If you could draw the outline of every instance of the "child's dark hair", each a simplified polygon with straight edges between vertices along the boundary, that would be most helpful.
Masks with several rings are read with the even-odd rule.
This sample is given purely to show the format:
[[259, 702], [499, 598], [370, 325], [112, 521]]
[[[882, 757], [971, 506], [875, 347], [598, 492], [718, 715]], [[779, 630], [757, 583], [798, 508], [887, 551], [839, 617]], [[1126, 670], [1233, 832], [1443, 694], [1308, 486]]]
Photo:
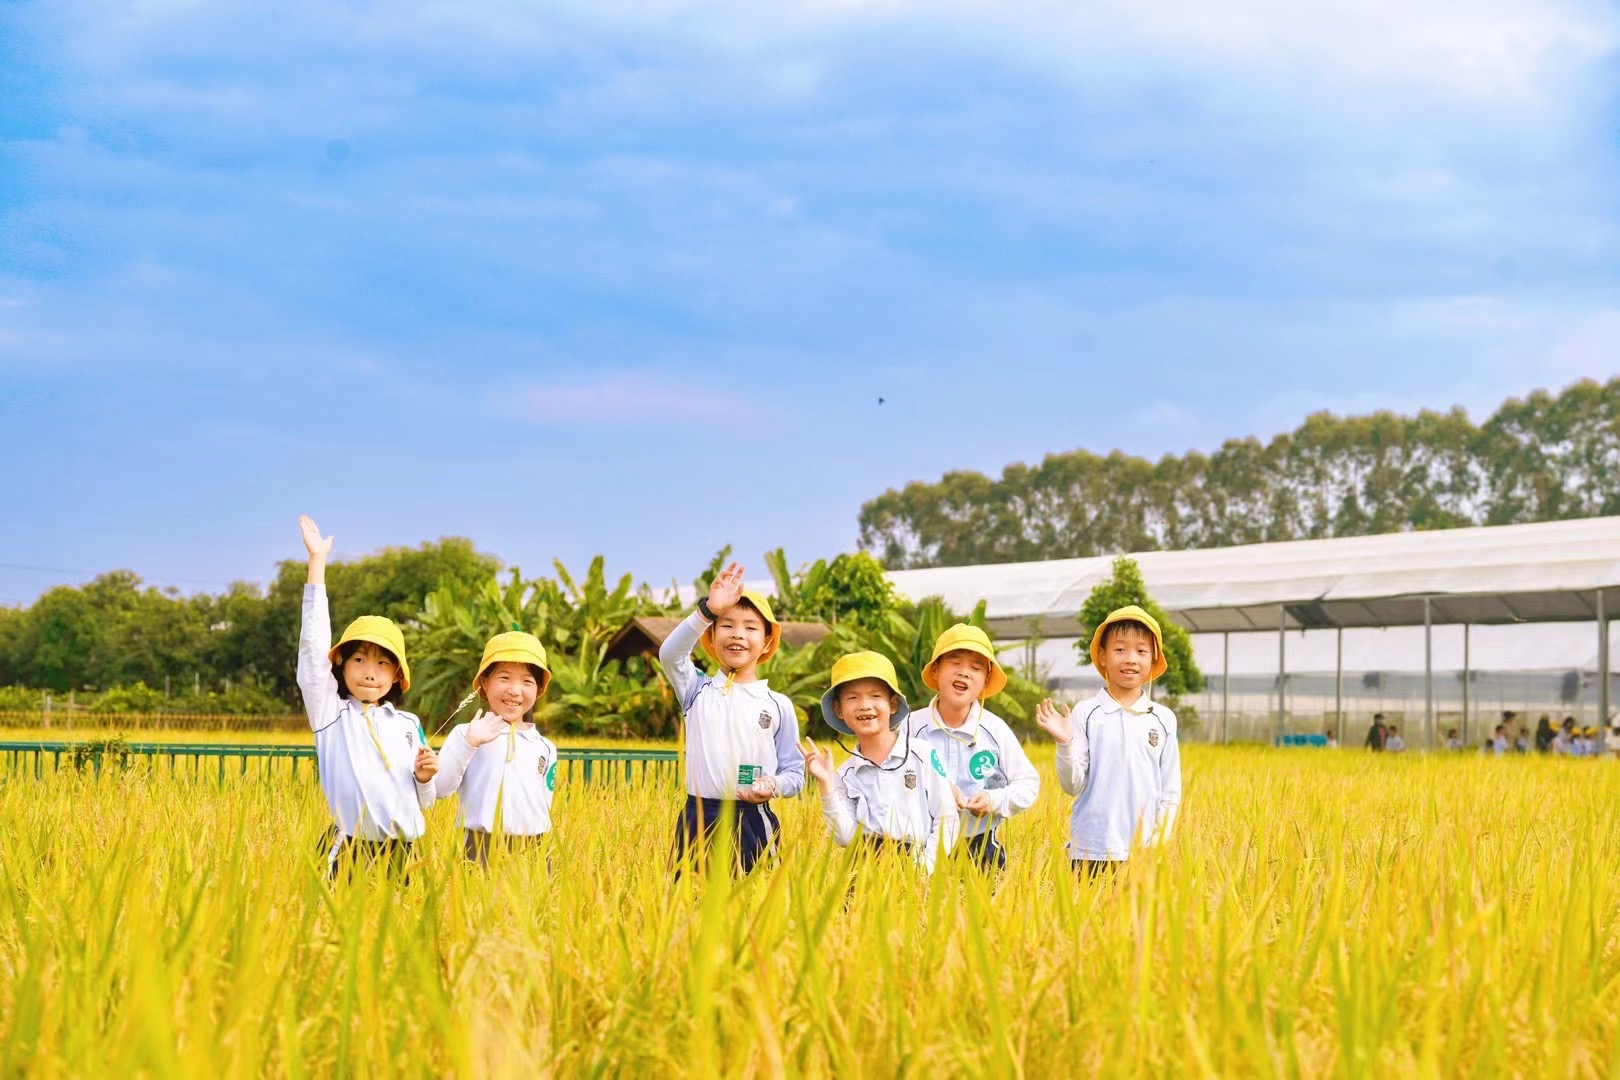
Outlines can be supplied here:
[[1154, 656], [1157, 656], [1159, 648], [1156, 637], [1147, 625], [1134, 619], [1123, 619], [1103, 627], [1100, 648], [1106, 649], [1111, 641], [1118, 635], [1127, 631], [1133, 631], [1140, 634], [1153, 643]]
[[[531, 663], [523, 663], [523, 667], [527, 669], [533, 677], [538, 688], [545, 688], [547, 680], [547, 672], [538, 665]], [[479, 673], [478, 690], [481, 699], [486, 707], [490, 705], [485, 688], [484, 677], [488, 674], [489, 668], [493, 668], [496, 664], [492, 663], [489, 667]], [[522, 721], [526, 723], [533, 723], [534, 707], [522, 716]], [[537, 692], [536, 699], [536, 708], [539, 703], [541, 694]]]
[[373, 642], [361, 641], [347, 641], [338, 646], [338, 660], [332, 665], [332, 673], [337, 685], [340, 698], [348, 699], [352, 696], [345, 683], [342, 669], [348, 660], [363, 647], [369, 647], [376, 650], [385, 656], [394, 664], [396, 675], [392, 685], [380, 700], [399, 708], [403, 699], [403, 691], [398, 673], [400, 669], [399, 660], [391, 651]]

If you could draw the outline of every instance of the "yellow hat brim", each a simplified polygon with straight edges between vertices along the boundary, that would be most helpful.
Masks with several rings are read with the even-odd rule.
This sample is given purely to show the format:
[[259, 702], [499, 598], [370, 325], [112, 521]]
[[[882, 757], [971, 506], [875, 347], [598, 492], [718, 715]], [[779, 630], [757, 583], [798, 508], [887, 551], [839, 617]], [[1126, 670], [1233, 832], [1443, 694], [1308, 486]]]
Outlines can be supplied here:
[[931, 658], [922, 670], [921, 676], [925, 686], [937, 693], [939, 689], [937, 668], [940, 661], [947, 654], [957, 651], [967, 651], [985, 657], [991, 665], [980, 700], [995, 696], [1004, 690], [1009, 679], [992, 647], [987, 644], [988, 635], [964, 624], [956, 624], [942, 633], [936, 641]]
[[392, 621], [380, 616], [363, 616], [351, 623], [342, 636], [328, 651], [329, 662], [334, 665], [340, 664], [340, 647], [351, 642], [366, 642], [387, 650], [398, 662], [400, 673], [400, 689], [406, 692], [410, 686], [410, 671], [404, 648], [403, 635]]
[[1131, 621], [1140, 623], [1148, 629], [1155, 641], [1155, 661], [1148, 681], [1155, 681], [1162, 677], [1168, 669], [1168, 663], [1164, 648], [1162, 631], [1157, 620], [1139, 606], [1131, 605], [1110, 613], [1094, 631], [1091, 640], [1089, 649], [1092, 666], [1101, 673], [1101, 646], [1105, 629], [1109, 626], [1117, 623]]
[[510, 632], [493, 637], [486, 646], [473, 686], [475, 690], [481, 689], [485, 677], [493, 665], [504, 662], [517, 663], [538, 667], [544, 673], [536, 697], [544, 695], [552, 679], [552, 674], [544, 648], [533, 635], [520, 632]]
[[[759, 613], [766, 624], [766, 643], [756, 663], [764, 663], [773, 657], [779, 649], [781, 638], [781, 627], [774, 614], [767, 598], [753, 590], [745, 590], [741, 598]], [[710, 625], [704, 631], [700, 639], [700, 643], [706, 654], [717, 662], [722, 662], [714, 643], [714, 626]]]

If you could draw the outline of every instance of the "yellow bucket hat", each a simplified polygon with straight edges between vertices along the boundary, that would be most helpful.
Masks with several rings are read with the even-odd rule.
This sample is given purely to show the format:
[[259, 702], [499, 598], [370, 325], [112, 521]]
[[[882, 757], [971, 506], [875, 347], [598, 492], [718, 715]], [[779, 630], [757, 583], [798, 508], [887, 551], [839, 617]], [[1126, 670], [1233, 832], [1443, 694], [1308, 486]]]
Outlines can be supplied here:
[[1105, 628], [1116, 623], [1134, 621], [1146, 627], [1152, 635], [1155, 645], [1155, 658], [1149, 681], [1158, 680], [1169, 669], [1165, 654], [1161, 629], [1157, 621], [1143, 609], [1135, 604], [1112, 611], [1094, 631], [1090, 645], [1090, 656], [1093, 667], [1100, 671], [1101, 646]]
[[928, 688], [937, 692], [939, 688], [937, 670], [938, 661], [946, 654], [953, 651], [964, 650], [984, 656], [991, 666], [981, 700], [994, 696], [1004, 689], [1008, 681], [1006, 673], [1000, 665], [990, 639], [983, 629], [959, 622], [942, 632], [936, 642], [930, 659], [922, 670], [922, 680]]
[[536, 636], [530, 633], [518, 631], [509, 631], [494, 635], [486, 644], [473, 685], [475, 690], [479, 689], [490, 667], [499, 662], [511, 662], [535, 665], [542, 670], [543, 676], [536, 697], [544, 695], [552, 678], [545, 649]]
[[[778, 650], [781, 637], [781, 627], [774, 614], [767, 598], [762, 594], [754, 590], [744, 590], [739, 603], [745, 602], [757, 610], [766, 623], [766, 639], [765, 646], [757, 662], [763, 663], [770, 659]], [[714, 626], [710, 625], [704, 632], [701, 638], [701, 643], [704, 650], [712, 659], [720, 660], [714, 641]]]
[[874, 678], [883, 682], [899, 697], [900, 705], [890, 719], [890, 731], [898, 730], [910, 714], [909, 705], [900, 687], [894, 664], [884, 655], [871, 651], [863, 651], [845, 655], [835, 662], [831, 674], [831, 687], [822, 695], [821, 706], [824, 718], [833, 729], [844, 734], [854, 735], [852, 729], [836, 715], [834, 708], [835, 695], [840, 685], [859, 679]]
[[393, 621], [383, 616], [369, 615], [356, 618], [347, 626], [342, 635], [329, 651], [329, 661], [335, 665], [339, 663], [339, 652], [342, 646], [350, 642], [361, 641], [373, 644], [389, 651], [397, 660], [400, 671], [400, 686], [402, 691], [410, 689], [410, 677], [402, 632]]

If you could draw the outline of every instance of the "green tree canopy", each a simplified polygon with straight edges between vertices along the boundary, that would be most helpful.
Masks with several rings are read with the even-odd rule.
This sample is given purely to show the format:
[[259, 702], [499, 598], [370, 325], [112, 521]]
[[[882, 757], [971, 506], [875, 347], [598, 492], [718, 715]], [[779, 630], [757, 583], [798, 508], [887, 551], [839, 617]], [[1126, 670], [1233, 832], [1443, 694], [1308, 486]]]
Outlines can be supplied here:
[[1506, 402], [1483, 425], [1474, 425], [1462, 410], [1339, 417], [1325, 411], [1265, 443], [1251, 437], [1229, 440], [1211, 454], [1167, 455], [1156, 462], [1115, 452], [1103, 457], [1084, 449], [1049, 455], [1037, 465], [1010, 464], [996, 480], [974, 472], [948, 472], [936, 482], [914, 482], [864, 503], [859, 516], [861, 546], [891, 568], [978, 564], [1167, 549], [1203, 548], [1262, 542], [1620, 514], [1620, 383], [1578, 382], [1557, 395], [1541, 392]]
[[1157, 621], [1161, 630], [1168, 669], [1157, 685], [1159, 696], [1175, 709], [1180, 698], [1203, 689], [1204, 679], [1195, 659], [1189, 631], [1171, 621], [1165, 613], [1149, 596], [1139, 567], [1131, 558], [1121, 557], [1114, 560], [1112, 576], [1095, 587], [1083, 605], [1079, 617], [1085, 632], [1076, 644], [1085, 665], [1090, 663], [1090, 645], [1095, 629], [1114, 611], [1129, 605], [1139, 606]]

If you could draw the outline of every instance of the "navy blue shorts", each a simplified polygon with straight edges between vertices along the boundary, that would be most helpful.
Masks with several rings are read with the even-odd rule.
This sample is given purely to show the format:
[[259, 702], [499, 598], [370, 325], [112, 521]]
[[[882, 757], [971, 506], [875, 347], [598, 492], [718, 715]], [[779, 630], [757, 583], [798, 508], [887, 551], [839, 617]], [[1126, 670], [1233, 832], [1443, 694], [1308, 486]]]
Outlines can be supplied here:
[[744, 874], [748, 874], [761, 859], [775, 857], [780, 826], [778, 820], [767, 804], [758, 805], [736, 800], [704, 799], [688, 794], [677, 826], [674, 849], [677, 874], [688, 857], [699, 863], [706, 857], [716, 828], [729, 809], [734, 840], [734, 866]]
[[967, 854], [983, 872], [1005, 870], [1007, 863], [1007, 850], [997, 837], [996, 830], [992, 829], [967, 839]]

